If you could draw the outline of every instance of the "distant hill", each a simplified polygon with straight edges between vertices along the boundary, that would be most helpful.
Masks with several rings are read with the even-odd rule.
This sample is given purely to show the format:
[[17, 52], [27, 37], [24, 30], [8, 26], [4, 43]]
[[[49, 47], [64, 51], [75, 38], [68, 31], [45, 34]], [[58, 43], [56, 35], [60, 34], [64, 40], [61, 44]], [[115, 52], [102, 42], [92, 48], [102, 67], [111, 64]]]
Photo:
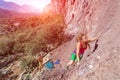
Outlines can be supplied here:
[[2, 9], [0, 7], [0, 18], [8, 18], [21, 17], [26, 17], [39, 15], [36, 13], [37, 14], [33, 13], [22, 13], [15, 11], [8, 10]]
[[36, 9], [29, 5], [25, 5], [21, 6], [13, 2], [7, 2], [3, 0], [0, 0], [0, 8], [4, 9], [9, 10], [20, 12], [29, 12], [36, 13], [37, 11], [40, 12], [38, 9]]

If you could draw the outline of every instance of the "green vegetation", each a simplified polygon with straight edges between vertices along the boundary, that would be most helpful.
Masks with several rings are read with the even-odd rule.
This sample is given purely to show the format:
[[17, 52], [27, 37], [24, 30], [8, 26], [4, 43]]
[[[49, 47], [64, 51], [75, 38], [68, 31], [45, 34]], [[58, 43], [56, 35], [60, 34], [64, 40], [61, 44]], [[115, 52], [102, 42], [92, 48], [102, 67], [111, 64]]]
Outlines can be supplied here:
[[32, 65], [36, 60], [32, 58], [29, 57], [32, 56], [33, 56], [40, 52], [48, 52], [52, 50], [58, 46], [59, 45], [63, 43], [68, 40], [68, 38], [65, 34], [64, 36], [64, 30], [66, 27], [63, 16], [61, 14], [57, 14], [55, 15], [42, 15], [38, 17], [23, 18], [7, 19], [6, 19], [5, 23], [1, 23], [0, 26], [1, 31], [5, 33], [1, 35], [0, 36], [0, 55], [4, 56], [8, 55], [13, 54], [23, 53], [28, 56], [28, 57], [21, 59], [23, 67], [26, 68], [25, 66], [30, 67], [26, 69], [31, 69], [31, 65], [33, 69], [33, 67], [36, 67], [36, 65]]
[[29, 56], [21, 58], [20, 61], [21, 59], [21, 69], [23, 69], [27, 71], [28, 72], [32, 72], [38, 65], [38, 63], [35, 57], [29, 55]]

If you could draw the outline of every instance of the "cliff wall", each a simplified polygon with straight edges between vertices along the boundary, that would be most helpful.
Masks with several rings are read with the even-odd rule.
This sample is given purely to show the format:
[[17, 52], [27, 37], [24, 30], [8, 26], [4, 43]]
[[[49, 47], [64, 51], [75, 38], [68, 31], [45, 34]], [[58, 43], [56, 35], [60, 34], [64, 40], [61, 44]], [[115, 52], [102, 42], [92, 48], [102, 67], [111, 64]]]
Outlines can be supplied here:
[[[83, 33], [87, 33], [89, 37], [90, 38], [98, 35], [101, 34], [101, 37], [95, 42], [91, 44], [92, 48], [93, 49], [86, 51], [84, 57], [81, 61], [81, 62], [80, 66], [76, 67], [71, 70], [67, 71], [63, 78], [61, 80], [63, 79], [68, 80], [119, 80], [120, 78], [120, 73], [119, 75], [120, 67], [120, 44], [120, 35], [119, 37], [120, 29], [120, 0], [65, 0], [65, 1], [64, 6], [62, 9], [65, 16], [65, 21], [67, 25], [67, 29], [65, 31], [66, 34], [72, 35], [76, 35], [81, 32]], [[74, 45], [75, 41], [74, 40], [70, 42], [69, 42], [63, 50], [65, 50], [62, 52], [67, 52], [64, 54], [70, 54], [70, 52], [73, 48], [74, 47], [69, 47]], [[92, 53], [88, 58], [87, 54], [89, 54]], [[65, 51], [66, 47], [68, 49]], [[60, 0], [63, 1], [64, 1], [64, 0]], [[97, 48], [96, 46], [97, 44]]]

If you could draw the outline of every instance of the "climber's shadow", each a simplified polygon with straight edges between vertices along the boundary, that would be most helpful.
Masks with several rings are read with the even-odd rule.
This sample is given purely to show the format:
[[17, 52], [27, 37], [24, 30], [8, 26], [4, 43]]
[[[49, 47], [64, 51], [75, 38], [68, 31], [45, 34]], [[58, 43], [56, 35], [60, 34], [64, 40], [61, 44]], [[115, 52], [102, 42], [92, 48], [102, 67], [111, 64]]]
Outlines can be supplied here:
[[98, 38], [95, 43], [95, 45], [92, 52], [95, 52], [98, 47]]
[[86, 56], [88, 57], [93, 53], [95, 52], [98, 47], [98, 38], [95, 43], [95, 45], [91, 53]]

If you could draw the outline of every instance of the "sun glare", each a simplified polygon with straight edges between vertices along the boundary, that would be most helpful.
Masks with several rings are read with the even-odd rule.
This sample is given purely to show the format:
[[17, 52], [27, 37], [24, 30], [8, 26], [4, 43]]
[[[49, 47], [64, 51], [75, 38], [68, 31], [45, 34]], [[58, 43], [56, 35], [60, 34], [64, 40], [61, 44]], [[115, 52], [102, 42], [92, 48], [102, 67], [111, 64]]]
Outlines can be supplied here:
[[[13, 2], [18, 4], [22, 6], [23, 5], [30, 5], [34, 7], [32, 8], [35, 8], [41, 11], [43, 11], [46, 5], [47, 6], [49, 3], [50, 5], [51, 0], [4, 0], [8, 2]], [[37, 12], [38, 12], [38, 11], [37, 10]]]
[[44, 9], [48, 4], [48, 2], [43, 1], [45, 2], [40, 1], [42, 2], [35, 2], [31, 5], [41, 11], [45, 10]]

